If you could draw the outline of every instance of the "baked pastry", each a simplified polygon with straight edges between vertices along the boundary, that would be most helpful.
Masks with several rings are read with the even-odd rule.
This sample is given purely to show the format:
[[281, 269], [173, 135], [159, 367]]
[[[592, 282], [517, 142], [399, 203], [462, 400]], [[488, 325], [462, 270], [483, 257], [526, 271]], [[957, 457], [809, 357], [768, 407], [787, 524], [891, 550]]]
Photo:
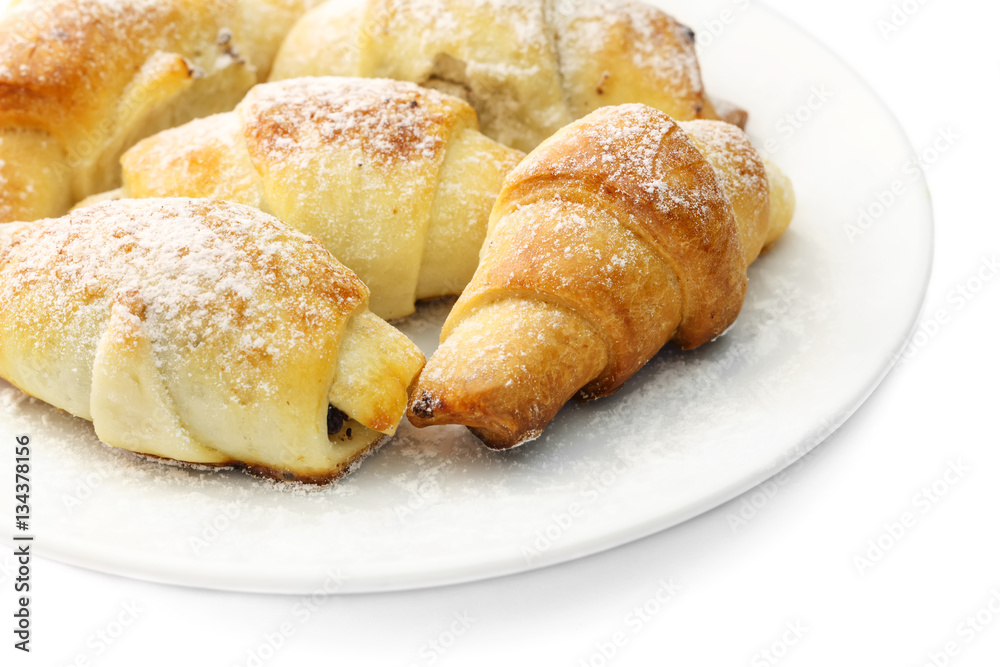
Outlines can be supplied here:
[[252, 85], [267, 78], [275, 53], [285, 33], [314, 0], [159, 0], [155, 2], [131, 2], [127, 0], [32, 0], [18, 3], [0, 18], [0, 222], [63, 215], [75, 201], [119, 185], [118, 159], [123, 151], [142, 137], [200, 116], [232, 109]]
[[387, 320], [412, 314], [415, 300], [460, 294], [476, 269], [491, 210], [504, 178], [524, 155], [478, 133], [475, 112], [465, 103], [445, 94], [398, 81], [325, 77], [290, 80], [256, 86], [234, 112], [201, 119], [146, 139], [122, 156], [123, 187], [118, 196], [137, 197], [191, 196], [224, 199], [258, 207], [323, 242], [333, 255], [357, 273], [371, 290], [370, 309]]
[[232, 203], [189, 199], [107, 201], [57, 219], [0, 225], [0, 376], [27, 393], [93, 423], [98, 437], [107, 444], [143, 454], [210, 466], [236, 466], [271, 477], [323, 483], [342, 475], [394, 431], [406, 407], [407, 389], [425, 361], [419, 350], [397, 330], [368, 311], [366, 286], [318, 243], [256, 209]]
[[[440, 89], [465, 99], [476, 109], [485, 135], [527, 152], [561, 127], [601, 106], [640, 102], [657, 108], [680, 120], [719, 117], [704, 91], [695, 50], [695, 33], [658, 9], [634, 0], [500, 0], [493, 2], [458, 0], [368, 0], [362, 9], [345, 9], [341, 3], [328, 2], [307, 13], [291, 30], [276, 59], [271, 80], [313, 75], [334, 75], [394, 78]], [[726, 119], [745, 124], [746, 113], [730, 107]]]
[[675, 122], [661, 112], [640, 104], [601, 109], [563, 129], [528, 156], [508, 177], [494, 209], [481, 264], [443, 326], [442, 343], [425, 368], [412, 395], [408, 415], [414, 425], [465, 424], [491, 448], [506, 449], [536, 438], [570, 397], [595, 398], [614, 393], [670, 340], [689, 350], [718, 337], [735, 321], [745, 297], [748, 264], [783, 233], [793, 215], [794, 199], [790, 183], [776, 168], [765, 163], [739, 128], [719, 121]]

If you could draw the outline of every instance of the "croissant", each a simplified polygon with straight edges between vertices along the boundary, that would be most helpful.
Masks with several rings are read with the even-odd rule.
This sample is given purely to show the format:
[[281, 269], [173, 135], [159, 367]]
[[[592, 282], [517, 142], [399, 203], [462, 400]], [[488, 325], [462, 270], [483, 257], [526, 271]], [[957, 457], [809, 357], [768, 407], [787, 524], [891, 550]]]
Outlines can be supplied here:
[[0, 225], [0, 376], [27, 393], [93, 423], [98, 437], [107, 444], [143, 454], [197, 464], [240, 467], [263, 476], [323, 483], [344, 474], [395, 429], [405, 410], [408, 388], [425, 361], [419, 350], [397, 330], [368, 311], [366, 286], [318, 243], [255, 209], [232, 203], [184, 199], [107, 201], [57, 219]]
[[677, 123], [663, 113], [641, 104], [602, 108], [561, 130], [527, 157], [507, 178], [491, 217], [488, 237], [477, 272], [445, 322], [440, 346], [423, 371], [411, 397], [408, 416], [417, 427], [454, 423], [466, 425], [490, 448], [507, 449], [536, 438], [570, 397], [595, 398], [612, 394], [671, 339], [687, 350], [718, 337], [735, 321], [744, 300], [748, 264], [783, 233], [793, 215], [794, 195], [785, 175], [763, 161], [741, 130], [727, 123], [701, 120]]
[[232, 109], [251, 86], [267, 77], [281, 38], [314, 0], [159, 0], [155, 2], [131, 2], [116, 0], [32, 0], [18, 3], [0, 19], [0, 222], [63, 215], [71, 205], [89, 195], [118, 186], [119, 180], [118, 160], [122, 152], [144, 136], [200, 116]]
[[[559, 128], [601, 106], [640, 102], [657, 108], [678, 119], [719, 118], [717, 110], [705, 94], [695, 50], [695, 33], [658, 9], [630, 0], [528, 0], [485, 2], [459, 0], [368, 0], [362, 9], [345, 10], [340, 3], [328, 2], [305, 14], [291, 30], [276, 58], [271, 80], [311, 75], [338, 75], [394, 78], [436, 88], [470, 101], [487, 136], [524, 151], [530, 151]], [[725, 113], [727, 121], [746, 123], [746, 113], [734, 108]]]
[[291, 80], [255, 86], [234, 112], [204, 118], [146, 139], [122, 156], [123, 188], [113, 196], [144, 197], [188, 196], [224, 199], [260, 208], [323, 242], [332, 254], [358, 274], [372, 292], [370, 310], [388, 320], [412, 314], [415, 300], [459, 294], [475, 272], [491, 209], [505, 177], [524, 155], [480, 135], [474, 111], [466, 103], [445, 94], [398, 81], [325, 77]]

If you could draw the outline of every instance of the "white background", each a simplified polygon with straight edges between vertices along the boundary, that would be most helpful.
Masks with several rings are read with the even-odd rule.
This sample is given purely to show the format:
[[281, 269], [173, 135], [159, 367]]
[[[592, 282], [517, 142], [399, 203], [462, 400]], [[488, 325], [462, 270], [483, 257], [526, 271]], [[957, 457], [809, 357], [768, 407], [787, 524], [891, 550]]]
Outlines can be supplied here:
[[[670, 663], [690, 665], [1000, 665], [1000, 439], [997, 426], [1000, 360], [995, 343], [1000, 323], [1000, 275], [985, 284], [971, 301], [956, 297], [988, 259], [1000, 254], [1000, 213], [996, 211], [1000, 61], [1000, 4], [970, 0], [843, 0], [839, 1], [770, 0], [766, 3], [827, 44], [866, 78], [898, 116], [917, 151], [930, 147], [941, 130], [956, 133], [960, 139], [927, 170], [936, 214], [936, 259], [924, 319], [942, 310], [946, 321], [890, 375], [860, 411], [796, 472], [672, 530], [613, 551], [554, 568], [473, 584], [405, 593], [330, 597], [310, 608], [303, 598], [222, 593], [151, 584], [99, 574], [44, 560], [34, 561], [34, 644], [37, 650], [27, 657], [10, 648], [11, 558], [0, 556], [3, 664], [222, 665], [376, 664], [381, 665], [640, 665]], [[891, 20], [894, 4], [909, 10], [897, 31], [885, 35], [878, 22]], [[914, 520], [909, 527], [895, 527], [908, 512]], [[737, 526], [732, 518], [742, 511], [749, 520]], [[746, 3], [741, 0], [724, 0], [718, 8]], [[759, 507], [753, 517], [746, 509], [752, 499]], [[664, 580], [677, 590], [662, 595]], [[117, 635], [109, 644], [101, 636], [105, 631]], [[252, 652], [269, 658], [255, 663]]]

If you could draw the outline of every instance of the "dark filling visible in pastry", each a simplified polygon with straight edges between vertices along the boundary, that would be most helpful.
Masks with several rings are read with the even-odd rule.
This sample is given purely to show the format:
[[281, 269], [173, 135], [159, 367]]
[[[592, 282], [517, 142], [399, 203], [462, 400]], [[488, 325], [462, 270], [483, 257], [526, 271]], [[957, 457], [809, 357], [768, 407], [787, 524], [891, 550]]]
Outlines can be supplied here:
[[[337, 435], [343, 427], [345, 421], [349, 420], [348, 415], [331, 405], [328, 406], [327, 421], [328, 435]], [[347, 437], [351, 437], [349, 433]]]

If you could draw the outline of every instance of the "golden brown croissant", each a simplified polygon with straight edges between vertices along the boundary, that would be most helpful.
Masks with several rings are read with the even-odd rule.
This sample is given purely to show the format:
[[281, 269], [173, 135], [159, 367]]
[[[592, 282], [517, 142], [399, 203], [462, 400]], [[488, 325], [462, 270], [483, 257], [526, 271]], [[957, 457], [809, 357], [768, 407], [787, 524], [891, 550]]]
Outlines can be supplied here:
[[[703, 89], [692, 31], [656, 8], [631, 0], [501, 0], [494, 2], [459, 0], [368, 0], [363, 9], [346, 10], [340, 3], [329, 2], [307, 13], [291, 30], [276, 59], [271, 80], [310, 75], [338, 75], [394, 78], [437, 88], [467, 99], [478, 113], [485, 135], [527, 152], [563, 126], [601, 106], [641, 101], [681, 120], [718, 117]], [[726, 119], [745, 124], [746, 114], [736, 110]]]
[[687, 350], [718, 337], [735, 321], [744, 300], [748, 264], [788, 226], [794, 205], [790, 183], [777, 169], [766, 165], [738, 127], [718, 121], [675, 122], [663, 113], [641, 104], [603, 108], [563, 129], [535, 150], [509, 176], [493, 211], [480, 266], [444, 325], [441, 345], [424, 370], [413, 393], [408, 414], [415, 426], [455, 423], [467, 425], [491, 448], [506, 449], [535, 438], [574, 394], [590, 399], [613, 393], [671, 339]]
[[144, 454], [197, 464], [235, 466], [282, 479], [323, 482], [343, 474], [395, 429], [406, 407], [407, 389], [425, 361], [417, 348], [397, 330], [368, 311], [366, 286], [317, 242], [249, 206], [207, 200], [151, 199], [105, 202], [58, 219], [0, 225], [0, 376], [29, 394], [94, 423], [98, 438], [111, 445]]
[[333, 255], [357, 273], [371, 290], [371, 311], [387, 320], [412, 314], [415, 300], [459, 294], [475, 272], [493, 204], [505, 177], [524, 155], [479, 134], [475, 114], [466, 103], [444, 94], [399, 81], [326, 77], [289, 80], [256, 86], [234, 112], [201, 119], [143, 140], [122, 157], [124, 187], [117, 196], [140, 197], [191, 196], [224, 199], [258, 207], [323, 242]]
[[266, 78], [282, 37], [313, 0], [159, 0], [155, 2], [131, 2], [120, 0], [32, 0], [16, 4], [0, 21], [0, 221], [31, 220], [65, 213], [75, 201], [119, 185], [118, 160], [122, 152], [142, 137], [197, 117], [233, 108], [251, 86]]

